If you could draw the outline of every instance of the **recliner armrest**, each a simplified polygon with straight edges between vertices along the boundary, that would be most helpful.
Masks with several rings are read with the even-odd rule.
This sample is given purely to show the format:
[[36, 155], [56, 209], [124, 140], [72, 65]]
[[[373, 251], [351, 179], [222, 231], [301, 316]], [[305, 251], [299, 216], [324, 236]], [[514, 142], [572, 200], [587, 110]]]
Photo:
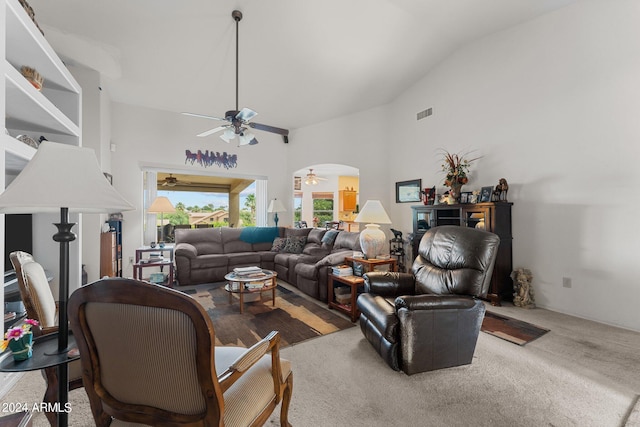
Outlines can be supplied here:
[[178, 243], [175, 247], [175, 255], [178, 256], [182, 256], [193, 259], [194, 258], [198, 257], [198, 253], [196, 247], [188, 243], [187, 243], [181, 242], [183, 243]]
[[410, 273], [386, 272], [374, 272], [367, 272], [363, 277], [364, 279], [364, 289], [366, 293], [370, 293], [382, 296], [388, 296], [411, 295], [415, 294], [415, 277]]
[[428, 310], [451, 309], [467, 309], [471, 308], [475, 305], [477, 300], [475, 298], [462, 296], [451, 295], [420, 294], [422, 295], [411, 295], [399, 296], [395, 300], [396, 311], [403, 308], [410, 310]]

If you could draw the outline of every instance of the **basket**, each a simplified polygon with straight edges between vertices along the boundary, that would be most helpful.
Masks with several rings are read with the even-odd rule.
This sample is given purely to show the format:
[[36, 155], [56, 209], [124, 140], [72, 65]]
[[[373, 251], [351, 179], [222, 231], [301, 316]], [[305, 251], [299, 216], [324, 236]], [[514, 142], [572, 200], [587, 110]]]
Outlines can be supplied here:
[[44, 78], [33, 68], [26, 66], [22, 66], [20, 71], [23, 76], [39, 91], [41, 90], [43, 86]]

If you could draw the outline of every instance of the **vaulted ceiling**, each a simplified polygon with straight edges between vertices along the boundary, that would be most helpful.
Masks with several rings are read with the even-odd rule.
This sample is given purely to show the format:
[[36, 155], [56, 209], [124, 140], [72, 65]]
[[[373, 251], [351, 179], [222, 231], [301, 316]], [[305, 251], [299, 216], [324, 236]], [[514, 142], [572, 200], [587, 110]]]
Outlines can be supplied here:
[[220, 116], [235, 106], [235, 24], [230, 13], [236, 8], [245, 14], [240, 24], [239, 105], [251, 108], [260, 114], [254, 121], [294, 129], [388, 103], [420, 79], [435, 65], [464, 45], [497, 31], [508, 28], [579, 0], [303, 0], [240, 0], [228, 1], [182, 0], [178, 1], [132, 0], [28, 0], [46, 37], [65, 60], [100, 71], [104, 77], [103, 89], [107, 90], [113, 101], [177, 112], [185, 111]]

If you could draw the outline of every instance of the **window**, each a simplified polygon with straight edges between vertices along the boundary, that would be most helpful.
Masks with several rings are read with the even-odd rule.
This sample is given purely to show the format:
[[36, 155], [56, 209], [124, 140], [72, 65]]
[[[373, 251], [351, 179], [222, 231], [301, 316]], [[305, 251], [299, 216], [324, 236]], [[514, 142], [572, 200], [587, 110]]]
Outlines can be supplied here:
[[301, 192], [295, 192], [294, 195], [294, 201], [293, 199], [294, 205], [294, 222], [303, 220], [302, 219], [302, 209], [303, 193]]
[[333, 221], [334, 194], [330, 192], [312, 192], [313, 202], [313, 216], [318, 219], [318, 225], [322, 226], [328, 221]]

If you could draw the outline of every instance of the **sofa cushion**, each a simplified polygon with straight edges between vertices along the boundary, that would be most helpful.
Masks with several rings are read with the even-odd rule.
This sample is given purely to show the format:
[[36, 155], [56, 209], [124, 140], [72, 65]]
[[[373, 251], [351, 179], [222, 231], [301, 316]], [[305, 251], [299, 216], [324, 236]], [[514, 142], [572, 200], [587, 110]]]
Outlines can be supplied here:
[[337, 236], [333, 247], [332, 252], [347, 250], [361, 251], [359, 240], [360, 232], [352, 232], [342, 231]]
[[323, 239], [323, 238], [327, 232], [327, 230], [321, 229], [309, 229], [311, 230], [308, 235], [307, 238], [307, 242], [310, 243], [321, 244]]
[[196, 248], [198, 255], [211, 254], [218, 254], [223, 253], [223, 245], [222, 241], [221, 228], [205, 228], [201, 229], [175, 229], [175, 242], [177, 247], [181, 242], [189, 243]]
[[223, 254], [209, 254], [205, 255], [201, 255], [191, 260], [191, 269], [200, 269], [218, 267], [226, 267], [228, 264], [228, 256]]
[[276, 252], [281, 252], [285, 246], [287, 241], [287, 239], [282, 237], [276, 237], [273, 241], [272, 248], [271, 246], [271, 251]]
[[241, 240], [241, 236], [243, 229], [234, 228], [226, 227], [221, 227], [221, 233], [223, 248], [223, 253], [227, 254], [232, 253], [248, 252], [252, 252], [253, 248], [251, 243]]
[[243, 252], [241, 253], [230, 253], [225, 255], [229, 258], [228, 259], [229, 270], [231, 271], [232, 267], [242, 266], [244, 265], [259, 266], [261, 259], [260, 253], [254, 252]]
[[285, 240], [287, 240], [285, 245], [282, 251], [286, 253], [301, 254], [307, 241], [307, 236], [290, 236]]
[[315, 229], [311, 228], [298, 229], [294, 228], [286, 228], [284, 233], [284, 237], [297, 236], [308, 236], [311, 231]]
[[339, 232], [338, 230], [328, 230], [321, 240], [322, 243], [328, 245], [333, 245], [337, 236], [338, 236]]

